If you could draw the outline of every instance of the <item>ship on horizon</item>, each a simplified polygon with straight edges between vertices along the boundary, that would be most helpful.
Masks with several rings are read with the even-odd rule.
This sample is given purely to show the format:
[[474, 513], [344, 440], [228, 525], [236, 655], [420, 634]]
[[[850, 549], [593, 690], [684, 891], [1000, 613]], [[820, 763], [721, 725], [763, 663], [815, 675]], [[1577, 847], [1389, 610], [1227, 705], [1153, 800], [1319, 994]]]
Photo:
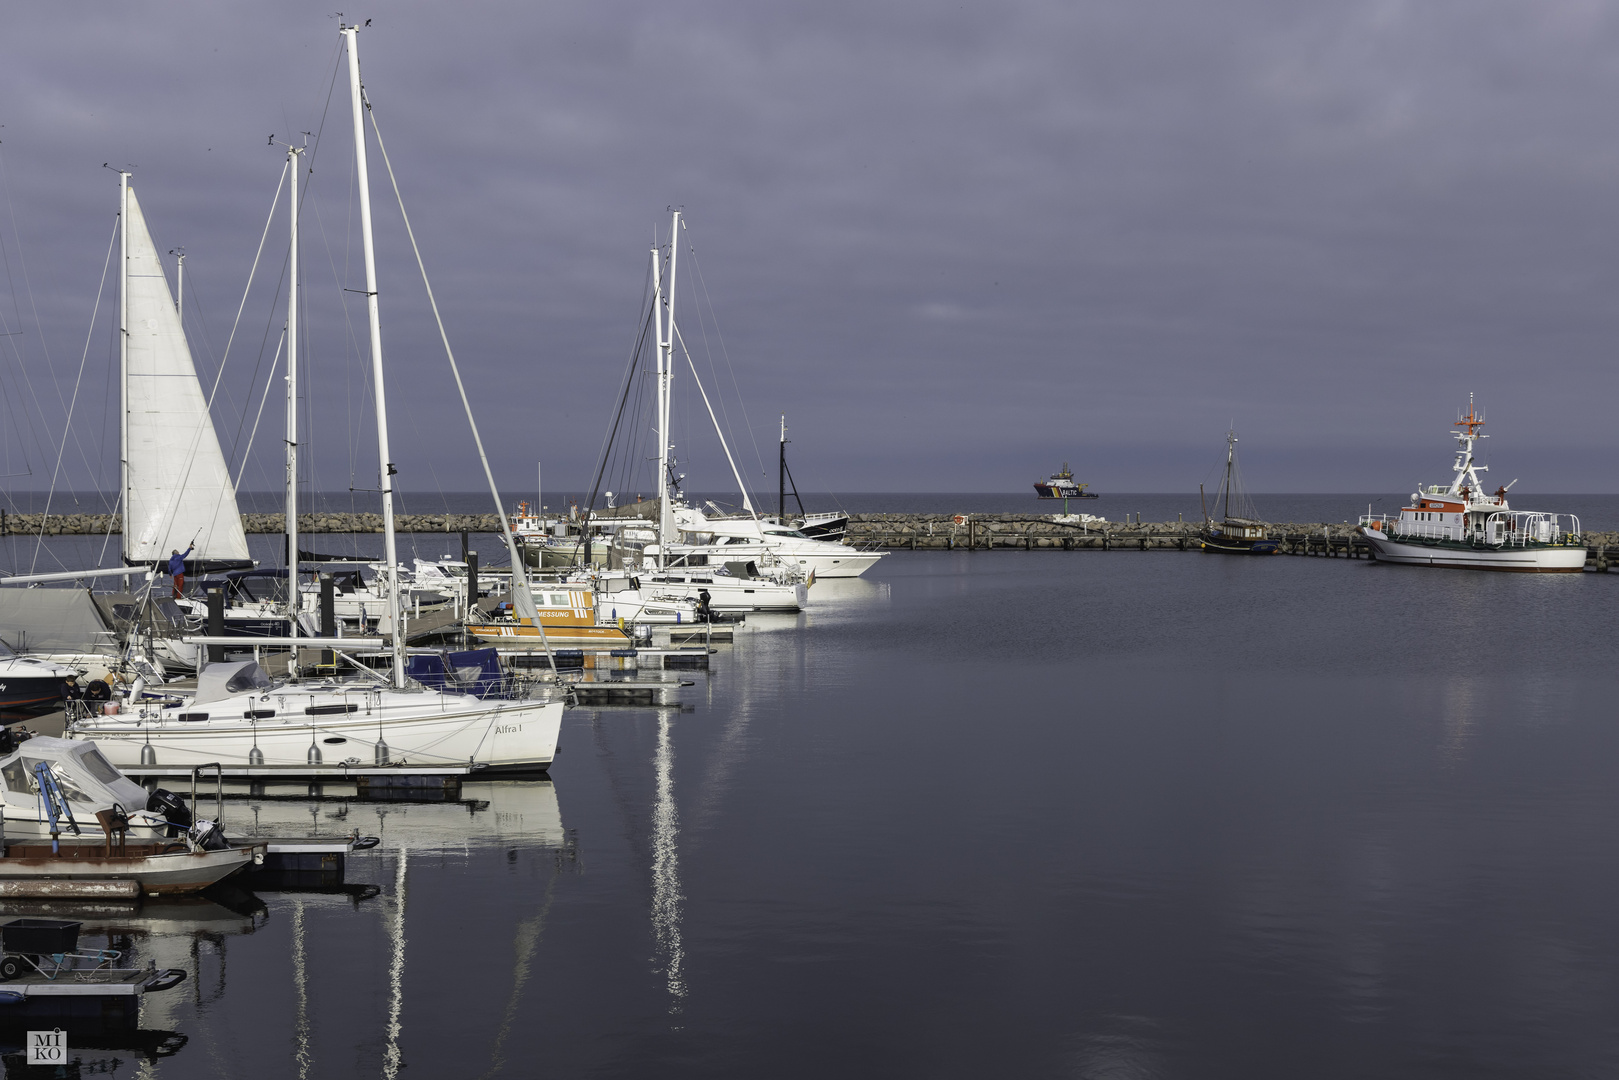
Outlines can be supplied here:
[[1087, 492], [1088, 484], [1076, 483], [1068, 463], [1064, 462], [1062, 470], [1050, 476], [1048, 480], [1035, 482], [1034, 487], [1039, 499], [1099, 498], [1099, 494]]

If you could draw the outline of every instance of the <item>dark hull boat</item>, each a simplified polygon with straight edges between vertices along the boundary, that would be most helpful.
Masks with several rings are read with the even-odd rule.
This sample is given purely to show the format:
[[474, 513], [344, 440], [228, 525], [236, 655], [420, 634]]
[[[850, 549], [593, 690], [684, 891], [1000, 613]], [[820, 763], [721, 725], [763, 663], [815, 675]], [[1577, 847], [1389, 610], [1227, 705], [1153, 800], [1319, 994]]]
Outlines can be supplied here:
[[1200, 533], [1201, 550], [1213, 553], [1248, 555], [1269, 555], [1278, 553], [1280, 542], [1267, 536], [1265, 526], [1242, 487], [1235, 457], [1236, 434], [1228, 431], [1228, 450], [1226, 471], [1213, 501], [1223, 517], [1217, 522], [1210, 517], [1207, 502], [1203, 507], [1204, 525]]
[[68, 686], [78, 677], [78, 671], [62, 665], [32, 658], [15, 656], [0, 647], [0, 723], [10, 723], [30, 719], [62, 708]]

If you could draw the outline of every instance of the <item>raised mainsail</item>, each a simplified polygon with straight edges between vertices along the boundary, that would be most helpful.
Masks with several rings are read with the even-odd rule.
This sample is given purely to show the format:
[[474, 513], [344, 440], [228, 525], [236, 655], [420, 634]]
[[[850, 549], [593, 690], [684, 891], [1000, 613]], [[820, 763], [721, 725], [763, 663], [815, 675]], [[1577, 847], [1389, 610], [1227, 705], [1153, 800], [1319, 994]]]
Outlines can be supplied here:
[[125, 175], [123, 210], [124, 234], [123, 281], [123, 558], [128, 565], [166, 561], [172, 551], [196, 546], [190, 557], [193, 562], [250, 564], [248, 548], [230, 478], [168, 283], [135, 195]]

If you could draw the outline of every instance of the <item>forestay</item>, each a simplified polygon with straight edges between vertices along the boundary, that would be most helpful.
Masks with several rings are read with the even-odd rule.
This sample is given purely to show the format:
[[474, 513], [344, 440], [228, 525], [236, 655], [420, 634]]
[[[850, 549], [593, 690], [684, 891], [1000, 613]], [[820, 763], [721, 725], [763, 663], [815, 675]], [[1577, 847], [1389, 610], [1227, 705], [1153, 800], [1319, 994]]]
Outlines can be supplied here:
[[132, 564], [166, 560], [172, 550], [184, 551], [194, 543], [193, 560], [246, 562], [250, 557], [233, 490], [169, 286], [132, 188], [128, 193], [127, 240], [127, 367], [124, 393], [127, 422], [127, 467], [125, 471], [123, 555]]

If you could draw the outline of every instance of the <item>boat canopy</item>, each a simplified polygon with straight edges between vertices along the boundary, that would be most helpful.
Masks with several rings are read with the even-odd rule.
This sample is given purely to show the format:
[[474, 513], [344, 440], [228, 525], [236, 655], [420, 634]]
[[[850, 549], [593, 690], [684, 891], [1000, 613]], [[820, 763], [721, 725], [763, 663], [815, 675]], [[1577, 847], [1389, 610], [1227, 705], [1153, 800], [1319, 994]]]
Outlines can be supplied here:
[[37, 797], [38, 785], [35, 769], [39, 762], [48, 763], [65, 796], [77, 807], [103, 808], [117, 802], [127, 811], [145, 810], [149, 798], [146, 790], [115, 768], [102, 754], [94, 742], [36, 736], [24, 742], [18, 750], [0, 760], [0, 783], [6, 791], [31, 799]]
[[215, 663], [208, 664], [198, 676], [198, 687], [193, 702], [198, 705], [229, 698], [238, 694], [270, 690], [275, 684], [256, 660]]
[[96, 652], [117, 653], [117, 641], [88, 589], [37, 588], [0, 590], [0, 639], [21, 652]]

